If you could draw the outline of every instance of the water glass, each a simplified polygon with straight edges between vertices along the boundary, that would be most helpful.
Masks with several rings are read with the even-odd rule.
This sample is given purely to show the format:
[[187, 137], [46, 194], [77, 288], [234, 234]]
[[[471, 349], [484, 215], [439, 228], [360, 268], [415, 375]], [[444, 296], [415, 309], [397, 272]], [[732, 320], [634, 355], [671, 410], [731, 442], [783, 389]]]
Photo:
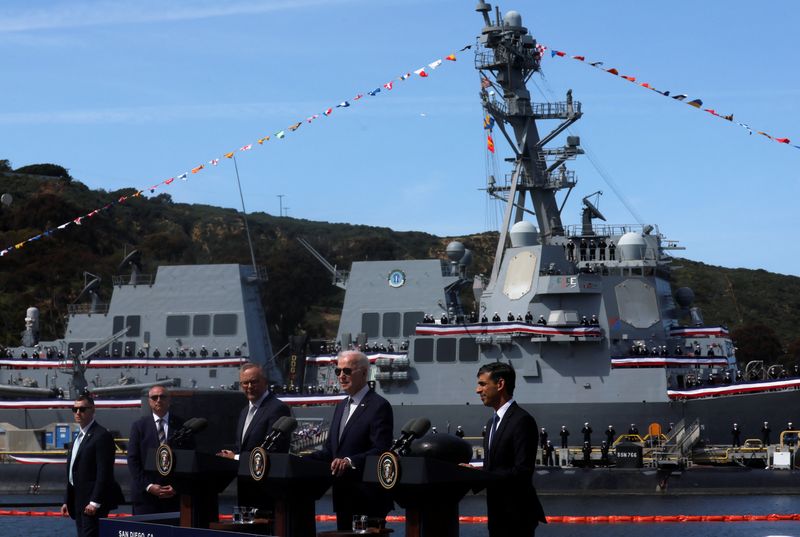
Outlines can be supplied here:
[[359, 533], [363, 534], [367, 532], [368, 526], [368, 516], [364, 515], [354, 515], [352, 523], [352, 531], [355, 533]]

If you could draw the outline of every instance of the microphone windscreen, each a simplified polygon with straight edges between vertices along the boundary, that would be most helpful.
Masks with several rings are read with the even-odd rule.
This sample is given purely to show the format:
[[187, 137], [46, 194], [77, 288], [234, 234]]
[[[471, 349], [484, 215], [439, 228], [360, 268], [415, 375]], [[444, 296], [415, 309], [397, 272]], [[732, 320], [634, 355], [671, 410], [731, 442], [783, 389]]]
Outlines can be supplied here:
[[423, 417], [417, 419], [413, 424], [410, 431], [414, 436], [418, 438], [424, 436], [431, 427], [431, 423], [429, 419]]
[[[194, 418], [186, 422], [186, 426], [188, 426], [192, 433], [197, 433], [205, 429], [208, 425], [208, 420], [204, 418], [200, 417], [201, 418]], [[188, 422], [191, 421], [191, 424]]]
[[415, 422], [417, 421], [417, 418], [413, 418], [409, 420], [408, 420], [401, 430], [401, 433], [406, 434], [411, 433]]
[[288, 416], [282, 416], [273, 424], [272, 429], [273, 431], [277, 431], [283, 434], [290, 434], [296, 429], [298, 425], [297, 420], [292, 417]]

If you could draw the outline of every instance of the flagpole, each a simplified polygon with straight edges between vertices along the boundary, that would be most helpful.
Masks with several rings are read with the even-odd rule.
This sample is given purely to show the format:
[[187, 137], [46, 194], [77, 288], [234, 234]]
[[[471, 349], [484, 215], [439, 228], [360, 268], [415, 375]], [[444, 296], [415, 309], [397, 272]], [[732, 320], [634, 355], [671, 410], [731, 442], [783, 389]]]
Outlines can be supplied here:
[[235, 170], [237, 183], [241, 201], [243, 214], [243, 219], [250, 251], [251, 259], [254, 271], [254, 276], [258, 277], [258, 273], [255, 259], [253, 246], [246, 216], [246, 210], [243, 195], [236, 156], [234, 154], [233, 159]]

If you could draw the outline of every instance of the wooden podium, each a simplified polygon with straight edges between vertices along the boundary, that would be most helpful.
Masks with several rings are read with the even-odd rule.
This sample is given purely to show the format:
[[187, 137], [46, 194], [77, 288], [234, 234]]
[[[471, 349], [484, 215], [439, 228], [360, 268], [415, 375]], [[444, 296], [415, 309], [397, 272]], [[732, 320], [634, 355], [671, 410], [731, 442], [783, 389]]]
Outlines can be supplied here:
[[239, 462], [239, 479], [251, 480], [254, 486], [275, 501], [275, 508], [273, 532], [280, 537], [316, 537], [315, 502], [330, 488], [332, 480], [329, 463], [306, 459], [291, 454], [273, 453], [266, 454], [263, 460], [256, 459], [251, 470], [252, 452], [241, 453]]
[[[164, 445], [147, 454], [146, 470], [158, 472], [173, 479], [175, 489], [180, 497], [180, 527], [208, 528], [210, 523], [219, 521], [219, 511], [218, 496], [232, 481], [236, 477], [238, 461], [227, 459], [208, 453], [198, 452], [194, 450], [170, 449], [168, 456], [164, 452]], [[169, 463], [169, 472], [165, 472], [168, 461]]]
[[[390, 491], [394, 500], [406, 511], [406, 537], [457, 537], [459, 533], [459, 501], [472, 489], [482, 489], [493, 479], [491, 475], [479, 469], [461, 466], [455, 463], [426, 457], [400, 457], [398, 461], [399, 472]], [[385, 480], [381, 477], [383, 458], [373, 456], [366, 459], [364, 482], [385, 486]]]

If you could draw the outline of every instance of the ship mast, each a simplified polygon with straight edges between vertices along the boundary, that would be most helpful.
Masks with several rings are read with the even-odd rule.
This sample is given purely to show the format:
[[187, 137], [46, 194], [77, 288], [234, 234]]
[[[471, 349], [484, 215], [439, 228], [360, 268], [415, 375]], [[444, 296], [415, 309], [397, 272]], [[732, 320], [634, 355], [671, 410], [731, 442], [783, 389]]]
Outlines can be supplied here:
[[[479, 38], [479, 45], [476, 55], [476, 68], [480, 71], [482, 83], [481, 98], [486, 113], [492, 117], [514, 152], [514, 169], [508, 186], [489, 186], [489, 194], [507, 201], [490, 283], [490, 288], [495, 283], [510, 226], [522, 220], [525, 212], [535, 214], [542, 244], [556, 244], [565, 233], [561, 218], [562, 207], [558, 206], [556, 194], [561, 189], [572, 189], [576, 183], [574, 172], [566, 170], [564, 162], [582, 153], [577, 136], [569, 136], [563, 148], [544, 149], [546, 145], [581, 117], [580, 103], [572, 101], [570, 90], [565, 102], [532, 104], [526, 84], [530, 77], [540, 69], [540, 54], [535, 40], [522, 25], [521, 15], [514, 11], [508, 12], [501, 20], [499, 9], [495, 11], [495, 22], [490, 19], [491, 5], [480, 0], [476, 8], [483, 16], [485, 25]], [[561, 120], [560, 124], [546, 136], [540, 137], [536, 120]], [[494, 87], [502, 92], [502, 101], [497, 99], [488, 87]], [[525, 208], [529, 197], [532, 210]]]

